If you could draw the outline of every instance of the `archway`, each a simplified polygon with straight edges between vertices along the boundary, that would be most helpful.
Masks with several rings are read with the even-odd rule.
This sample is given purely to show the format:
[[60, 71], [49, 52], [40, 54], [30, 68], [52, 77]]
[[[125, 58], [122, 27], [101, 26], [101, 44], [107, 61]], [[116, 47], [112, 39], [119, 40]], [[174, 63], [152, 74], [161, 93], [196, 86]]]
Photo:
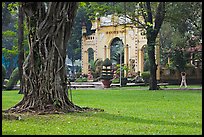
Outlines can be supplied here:
[[88, 62], [89, 66], [88, 69], [93, 69], [94, 65], [93, 67], [94, 63], [94, 50], [92, 48], [88, 48], [87, 52], [88, 50]]
[[[83, 27], [82, 32], [82, 73], [87, 74], [88, 72], [89, 61], [88, 54], [88, 48], [92, 48], [94, 51], [94, 60], [96, 60], [100, 58], [104, 61], [107, 57], [108, 58], [112, 61], [113, 64], [120, 64], [119, 61], [120, 54], [119, 46], [121, 42], [123, 46], [122, 61], [121, 65], [122, 64], [124, 64], [128, 71], [129, 72], [133, 73], [133, 74], [139, 71], [142, 73], [144, 70], [144, 63], [145, 55], [144, 57], [145, 50], [144, 46], [147, 42], [146, 36], [142, 35], [143, 30], [137, 26], [136, 26], [130, 22], [125, 24], [120, 19], [118, 24], [115, 27], [111, 19], [112, 15], [109, 15], [105, 17], [96, 18], [98, 19], [92, 21], [92, 27], [91, 29], [93, 33], [89, 35], [88, 36], [85, 30], [85, 27]], [[124, 73], [126, 77], [128, 73], [127, 74], [126, 71]], [[114, 58], [114, 55], [117, 59], [112, 59]], [[158, 60], [160, 59], [157, 57], [157, 61]], [[156, 54], [156, 56], [160, 55]]]
[[88, 60], [89, 64], [93, 59], [94, 61], [94, 50], [92, 48], [88, 48], [87, 52], [88, 50]]
[[[120, 61], [123, 65], [124, 63], [124, 45], [121, 39], [117, 37], [113, 39], [110, 45], [110, 60], [111, 60], [113, 65], [120, 64]], [[122, 58], [121, 56], [122, 54]], [[121, 58], [121, 62], [120, 60]]]

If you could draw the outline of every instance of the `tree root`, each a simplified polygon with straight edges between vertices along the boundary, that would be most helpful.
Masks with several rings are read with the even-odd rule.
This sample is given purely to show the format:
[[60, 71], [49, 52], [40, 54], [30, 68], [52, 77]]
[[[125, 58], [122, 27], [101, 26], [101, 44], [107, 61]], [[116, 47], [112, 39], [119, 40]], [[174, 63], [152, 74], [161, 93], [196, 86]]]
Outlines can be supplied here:
[[98, 108], [82, 107], [76, 106], [75, 104], [74, 108], [68, 109], [60, 109], [53, 106], [42, 110], [32, 108], [28, 108], [20, 109], [19, 107], [11, 108], [10, 108], [6, 110], [2, 110], [2, 112], [10, 114], [26, 114], [24, 113], [33, 115], [35, 114], [40, 115], [55, 114], [64, 114], [72, 112], [87, 112], [91, 111], [98, 112], [102, 112], [105, 110]]

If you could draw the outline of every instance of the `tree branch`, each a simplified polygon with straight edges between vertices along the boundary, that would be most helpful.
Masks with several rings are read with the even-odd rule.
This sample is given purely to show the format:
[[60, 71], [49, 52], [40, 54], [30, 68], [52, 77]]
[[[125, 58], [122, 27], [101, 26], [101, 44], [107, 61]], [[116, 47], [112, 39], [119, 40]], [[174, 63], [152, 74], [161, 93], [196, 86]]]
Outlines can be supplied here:
[[164, 19], [165, 15], [165, 2], [160, 2], [157, 9], [156, 14], [155, 20], [154, 33], [155, 37], [157, 35], [160, 29]]
[[150, 2], [146, 2], [147, 14], [147, 19], [146, 17], [147, 21], [146, 19], [147, 22], [145, 23], [150, 22], [148, 23], [153, 24], [152, 14]]

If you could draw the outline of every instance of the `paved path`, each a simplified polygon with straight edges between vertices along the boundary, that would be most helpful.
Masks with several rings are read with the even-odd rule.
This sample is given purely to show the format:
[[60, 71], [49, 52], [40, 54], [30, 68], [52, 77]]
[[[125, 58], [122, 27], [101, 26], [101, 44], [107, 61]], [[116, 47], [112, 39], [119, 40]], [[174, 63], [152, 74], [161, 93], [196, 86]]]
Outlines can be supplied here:
[[[102, 82], [100, 81], [98, 82], [71, 82], [71, 85], [72, 89], [104, 89], [103, 86]], [[181, 87], [183, 88], [177, 87], [179, 88], [163, 87], [160, 86], [162, 90], [202, 90], [202, 87], [196, 88], [186, 87], [188, 88]], [[135, 90], [148, 90], [149, 88], [150, 87], [145, 88], [141, 88], [144, 86], [143, 83], [126, 83], [128, 84], [124, 87], [140, 86], [140, 88], [135, 88]], [[119, 88], [120, 86], [120, 84], [111, 84], [112, 89], [113, 88], [117, 88], [115, 87]], [[21, 85], [17, 85], [12, 89], [16, 89], [18, 90], [20, 86]], [[133, 89], [132, 87], [131, 89]]]
[[202, 90], [202, 86], [201, 88], [190, 88], [186, 87], [188, 88], [160, 88], [163, 90]]

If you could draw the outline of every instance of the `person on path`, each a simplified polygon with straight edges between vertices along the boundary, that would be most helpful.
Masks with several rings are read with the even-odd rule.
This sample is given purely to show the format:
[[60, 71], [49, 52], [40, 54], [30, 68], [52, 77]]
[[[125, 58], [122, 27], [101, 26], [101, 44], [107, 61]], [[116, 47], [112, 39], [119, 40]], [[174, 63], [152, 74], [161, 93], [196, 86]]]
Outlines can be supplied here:
[[185, 72], [181, 72], [181, 82], [180, 86], [181, 88], [184, 84], [185, 88], [187, 87], [186, 80], [186, 73]]

